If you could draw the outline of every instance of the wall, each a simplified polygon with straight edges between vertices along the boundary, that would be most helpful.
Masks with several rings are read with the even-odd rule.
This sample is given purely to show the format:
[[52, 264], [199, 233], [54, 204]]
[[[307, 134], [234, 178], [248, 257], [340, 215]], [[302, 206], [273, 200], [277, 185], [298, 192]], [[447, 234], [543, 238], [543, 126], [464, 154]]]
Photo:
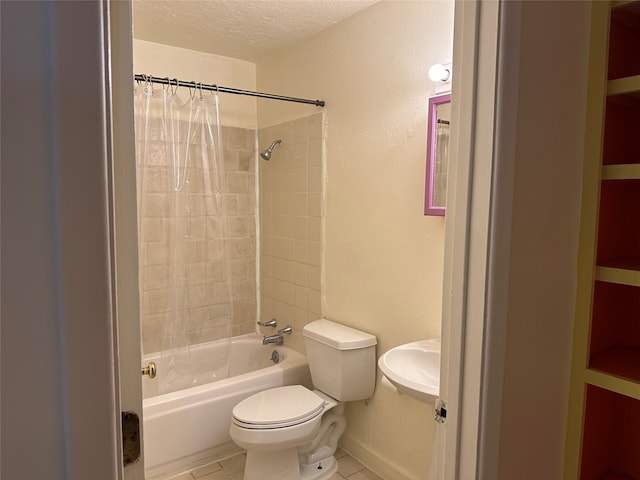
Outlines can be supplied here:
[[[257, 63], [258, 90], [326, 100], [326, 128], [325, 149], [327, 182], [324, 193], [324, 230], [322, 279], [322, 313], [329, 318], [374, 334], [378, 337], [378, 355], [392, 347], [412, 340], [440, 336], [444, 219], [423, 216], [426, 143], [427, 102], [435, 87], [426, 74], [430, 64], [450, 62], [452, 53], [453, 2], [380, 2], [287, 51]], [[398, 395], [379, 386], [369, 403], [358, 402], [348, 406], [348, 428], [342, 440], [344, 447], [386, 478], [425, 478], [428, 467], [432, 424], [431, 407]], [[260, 100], [258, 104], [258, 120], [261, 128], [313, 113], [317, 108]]]
[[[142, 272], [141, 327], [143, 354], [173, 347], [210, 341], [223, 337], [253, 332], [257, 313], [256, 294], [255, 138], [255, 99], [227, 94], [220, 94], [220, 111], [224, 173], [221, 179], [222, 194], [218, 211], [210, 211], [214, 218], [205, 218], [194, 213], [189, 221], [189, 238], [186, 245], [185, 301], [179, 304], [179, 326], [167, 328], [166, 314], [173, 308], [167, 300], [171, 274], [170, 263], [172, 230], [176, 224], [173, 210], [172, 161], [164, 141], [160, 120], [155, 118], [150, 122], [147, 167], [138, 169], [141, 195], [140, 202], [144, 205], [140, 235], [140, 259]], [[252, 63], [135, 39], [134, 44], [134, 71], [161, 76], [221, 84], [244, 89], [255, 90], [255, 67]], [[205, 178], [211, 174], [203, 165], [190, 164], [188, 185], [193, 199], [198, 198], [205, 202]], [[222, 263], [215, 252], [220, 250], [222, 241], [226, 241], [227, 261]], [[188, 98], [188, 90], [183, 88], [178, 92], [182, 99]], [[230, 272], [229, 281], [220, 273], [221, 269]], [[228, 329], [231, 315], [232, 329]]]
[[[163, 77], [176, 78], [180, 80], [199, 82], [249, 90], [256, 90], [256, 67], [254, 63], [235, 59], [142, 40], [134, 39], [133, 45], [134, 53], [134, 73]], [[221, 94], [221, 120], [223, 125], [235, 127], [256, 129], [256, 98], [229, 94]]]
[[[287, 344], [304, 353], [302, 329], [305, 324], [321, 317], [321, 264], [322, 260], [321, 195], [323, 185], [322, 152], [322, 136], [323, 132], [322, 113], [317, 113], [311, 116], [260, 129], [258, 134], [260, 149], [266, 148], [277, 138], [283, 142], [275, 148], [271, 161], [260, 160], [260, 175], [261, 283], [261, 319], [265, 322], [275, 317], [279, 322], [279, 328], [289, 325], [293, 325], [293, 333], [287, 340]], [[262, 329], [267, 335], [273, 332]]]

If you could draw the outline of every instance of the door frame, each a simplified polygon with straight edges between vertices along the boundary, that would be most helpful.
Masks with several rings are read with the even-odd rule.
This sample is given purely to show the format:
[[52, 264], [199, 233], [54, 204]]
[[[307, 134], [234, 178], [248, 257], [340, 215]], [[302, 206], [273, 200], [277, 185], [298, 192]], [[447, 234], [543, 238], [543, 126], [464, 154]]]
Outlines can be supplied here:
[[435, 453], [437, 460], [437, 480], [477, 479], [480, 422], [482, 361], [484, 345], [484, 325], [486, 317], [486, 292], [489, 240], [489, 220], [491, 205], [491, 181], [493, 158], [493, 141], [495, 122], [495, 107], [499, 2], [456, 1], [454, 17], [453, 84], [450, 159], [450, 180], [447, 195], [444, 268], [442, 346], [440, 397], [447, 407], [446, 423], [438, 426], [437, 447]]
[[[120, 412], [134, 412], [139, 418], [139, 429], [140, 457], [136, 463], [123, 467], [123, 480], [144, 480], [144, 446], [141, 374], [140, 370], [141, 354], [139, 279], [139, 264], [136, 171], [133, 96], [132, 83], [133, 61], [132, 6], [130, 1], [115, 1], [105, 0], [105, 44], [107, 87], [107, 123], [109, 128], [111, 165], [110, 185], [112, 262], [114, 298], [114, 318], [116, 334], [116, 363]], [[119, 438], [118, 455], [122, 466], [122, 444]]]
[[438, 480], [493, 478], [497, 476], [499, 435], [508, 294], [508, 275], [513, 187], [513, 158], [517, 105], [503, 100], [517, 93], [519, 38], [509, 27], [519, 25], [520, 2], [512, 2], [508, 9], [504, 1], [456, 1], [454, 20], [453, 90], [452, 111], [451, 180], [447, 200], [443, 302], [442, 356], [440, 400], [447, 405], [446, 423], [440, 426], [436, 452]]
[[[492, 187], [497, 173], [495, 161], [501, 14], [503, 1], [456, 1], [455, 11], [453, 100], [451, 157], [459, 160], [450, 166], [455, 185], [448, 190], [443, 314], [441, 398], [448, 404], [447, 422], [438, 441], [438, 479], [481, 478], [480, 469], [495, 466], [483, 442], [495, 440], [496, 426], [486, 420], [500, 404], [501, 384], [497, 370], [488, 370], [487, 365], [500, 366], [504, 351], [499, 342], [488, 349], [489, 291], [500, 278], [492, 278], [491, 267], [501, 269], [491, 251], [508, 240], [508, 236], [499, 237], [494, 216], [506, 221], [510, 213], [510, 203], [502, 203], [500, 212], [495, 211]], [[106, 10], [107, 87], [111, 89], [107, 115], [111, 136], [112, 173], [111, 184], [113, 263], [117, 341], [116, 349], [118, 389], [121, 410], [136, 411], [142, 423], [142, 409], [140, 371], [130, 366], [140, 363], [137, 224], [136, 203], [135, 139], [131, 136], [134, 126], [130, 74], [133, 70], [131, 16], [131, 3], [105, 0]], [[141, 480], [145, 477], [142, 456], [138, 463], [123, 470], [123, 480]], [[502, 165], [502, 182], [505, 198], [509, 198], [509, 165]], [[482, 388], [483, 380], [492, 384], [492, 389]], [[494, 322], [499, 335], [501, 322]]]
[[[450, 367], [444, 373], [442, 399], [448, 402], [446, 430], [456, 432], [439, 445], [438, 457], [446, 465], [438, 479], [488, 479], [511, 476], [526, 464], [529, 478], [550, 478], [562, 471], [567, 398], [576, 274], [581, 177], [589, 31], [591, 4], [564, 2], [477, 1], [456, 1], [454, 44], [454, 95], [452, 101], [452, 148], [457, 148], [458, 172], [453, 193], [448, 197], [443, 316], [443, 359]], [[542, 426], [525, 446], [515, 440], [538, 423]], [[542, 184], [546, 186], [543, 203], [534, 202]], [[531, 362], [541, 345], [546, 346], [540, 361]], [[563, 70], [562, 78], [538, 73]], [[531, 452], [545, 451], [543, 463]], [[543, 183], [553, 170], [555, 182]], [[560, 125], [567, 135], [554, 135]], [[553, 342], [546, 342], [551, 331]]]

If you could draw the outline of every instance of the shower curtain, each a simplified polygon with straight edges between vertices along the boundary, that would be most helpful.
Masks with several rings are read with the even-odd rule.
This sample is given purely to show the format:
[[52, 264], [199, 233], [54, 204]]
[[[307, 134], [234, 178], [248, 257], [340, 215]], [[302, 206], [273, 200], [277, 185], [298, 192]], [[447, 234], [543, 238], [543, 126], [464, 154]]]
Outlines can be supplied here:
[[[140, 292], [143, 353], [162, 352], [164, 371], [158, 370], [159, 392], [164, 393], [211, 381], [228, 373], [233, 309], [226, 236], [226, 222], [222, 202], [224, 170], [217, 94], [196, 89], [179, 89], [167, 86], [153, 88], [151, 82], [136, 85], [135, 115], [138, 208]], [[202, 358], [194, 353], [194, 345], [211, 340], [226, 342], [226, 355], [215, 358]]]

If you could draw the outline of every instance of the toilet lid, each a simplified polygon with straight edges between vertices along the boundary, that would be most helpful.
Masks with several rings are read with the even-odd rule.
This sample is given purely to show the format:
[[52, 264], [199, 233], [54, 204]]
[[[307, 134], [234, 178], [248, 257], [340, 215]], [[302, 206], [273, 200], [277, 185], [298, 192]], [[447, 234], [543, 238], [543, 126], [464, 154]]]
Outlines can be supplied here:
[[302, 423], [315, 417], [322, 412], [324, 405], [324, 400], [313, 392], [300, 385], [279, 387], [259, 392], [238, 403], [233, 409], [233, 417], [236, 424], [249, 428], [281, 428]]

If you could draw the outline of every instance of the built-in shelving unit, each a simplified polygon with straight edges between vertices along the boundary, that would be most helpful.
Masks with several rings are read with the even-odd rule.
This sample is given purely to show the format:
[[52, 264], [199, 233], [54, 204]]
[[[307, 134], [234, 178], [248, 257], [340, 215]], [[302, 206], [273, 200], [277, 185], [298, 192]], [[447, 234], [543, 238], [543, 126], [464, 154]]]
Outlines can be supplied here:
[[572, 378], [565, 478], [587, 480], [622, 479], [640, 479], [640, 1], [593, 2], [593, 10], [585, 154], [579, 271]]

